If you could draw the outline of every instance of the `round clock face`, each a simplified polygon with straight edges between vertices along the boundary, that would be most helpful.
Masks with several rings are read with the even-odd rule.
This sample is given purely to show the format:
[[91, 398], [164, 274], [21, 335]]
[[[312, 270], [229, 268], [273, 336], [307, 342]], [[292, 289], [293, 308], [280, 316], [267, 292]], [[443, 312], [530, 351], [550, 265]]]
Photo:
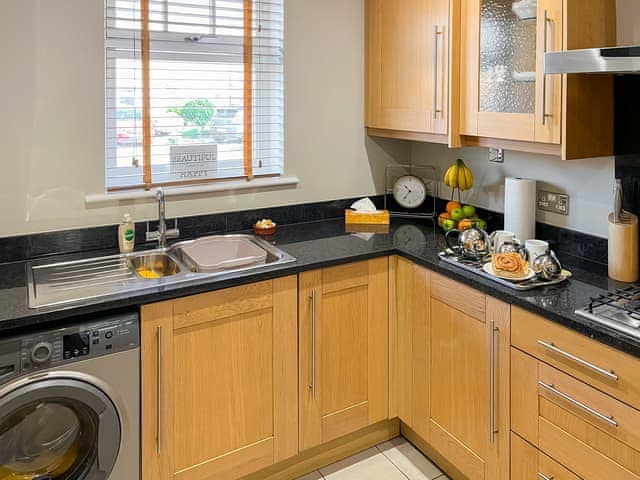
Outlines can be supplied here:
[[405, 208], [411, 209], [419, 207], [426, 200], [426, 188], [424, 183], [420, 178], [413, 175], [405, 175], [396, 180], [393, 186], [393, 196], [396, 202], [401, 206]]

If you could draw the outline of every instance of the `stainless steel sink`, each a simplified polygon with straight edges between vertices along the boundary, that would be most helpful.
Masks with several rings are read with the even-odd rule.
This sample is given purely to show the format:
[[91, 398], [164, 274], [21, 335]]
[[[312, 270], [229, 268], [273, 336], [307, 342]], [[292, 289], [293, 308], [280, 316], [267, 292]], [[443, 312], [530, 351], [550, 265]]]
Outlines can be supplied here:
[[295, 261], [293, 257], [265, 241], [253, 235], [226, 235], [217, 238], [240, 238], [248, 240], [266, 252], [266, 259], [264, 263], [247, 265], [210, 272], [199, 271], [198, 267], [185, 253], [185, 247], [200, 239], [177, 243], [168, 248], [133, 253], [47, 264], [32, 263], [27, 268], [29, 303], [30, 309], [70, 303], [86, 304], [97, 299], [120, 297], [127, 294], [158, 287], [180, 284], [193, 284], [220, 276], [262, 269]]
[[157, 279], [176, 275], [181, 272], [180, 264], [166, 253], [151, 253], [149, 254], [143, 254], [129, 258], [128, 261], [139, 277], [148, 280]]

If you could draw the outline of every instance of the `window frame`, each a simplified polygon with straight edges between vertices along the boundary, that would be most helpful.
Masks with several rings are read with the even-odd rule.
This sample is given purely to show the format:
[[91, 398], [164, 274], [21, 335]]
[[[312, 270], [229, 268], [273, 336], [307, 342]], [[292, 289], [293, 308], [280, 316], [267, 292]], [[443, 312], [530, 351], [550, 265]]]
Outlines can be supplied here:
[[[134, 157], [139, 157], [142, 164], [117, 167], [118, 154], [117, 117], [118, 102], [114, 77], [114, 87], [105, 84], [105, 107], [107, 112], [114, 111], [114, 115], [106, 115], [105, 128], [105, 186], [107, 191], [115, 191], [149, 189], [156, 186], [181, 186], [236, 181], [240, 179], [250, 180], [254, 178], [253, 171], [255, 159], [253, 146], [256, 141], [253, 128], [254, 116], [253, 93], [256, 83], [260, 81], [260, 72], [253, 71], [253, 1], [243, 0], [246, 4], [251, 3], [251, 10], [245, 9], [243, 35], [190, 35], [177, 32], [167, 32], [169, 23], [165, 14], [164, 31], [150, 30], [149, 34], [153, 37], [153, 56], [163, 60], [180, 62], [187, 61], [181, 53], [202, 54], [198, 61], [215, 63], [221, 61], [245, 66], [245, 94], [243, 105], [245, 116], [243, 135], [244, 153], [241, 161], [244, 165], [245, 175], [221, 178], [210, 178], [202, 180], [177, 180], [163, 183], [153, 181], [153, 165], [150, 157], [148, 162], [151, 173], [151, 181], [145, 182], [146, 157], [144, 153], [144, 140], [139, 152], [134, 152]], [[142, 36], [142, 29], [121, 28], [109, 27], [108, 8], [115, 8], [115, 0], [105, 0], [105, 69], [115, 72], [115, 63], [119, 58], [135, 60], [137, 56], [134, 46]], [[279, 162], [269, 166], [274, 172], [255, 175], [257, 177], [281, 177], [284, 173], [284, 136], [281, 145], [274, 147], [282, 152]], [[132, 182], [125, 185], [109, 184], [109, 178], [113, 178], [113, 169], [117, 169], [117, 174], [141, 177], [141, 181]], [[214, 33], [216, 28], [216, 0], [210, 0], [211, 23]], [[162, 0], [166, 11], [171, 0]], [[244, 54], [237, 54], [239, 46], [243, 49]], [[262, 169], [262, 160], [256, 164]], [[247, 94], [247, 78], [250, 83]], [[236, 55], [223, 54], [227, 51]], [[156, 21], [148, 21], [147, 26]], [[149, 0], [155, 3], [160, 0]], [[137, 120], [134, 114], [134, 125]], [[107, 173], [111, 169], [111, 176]]]

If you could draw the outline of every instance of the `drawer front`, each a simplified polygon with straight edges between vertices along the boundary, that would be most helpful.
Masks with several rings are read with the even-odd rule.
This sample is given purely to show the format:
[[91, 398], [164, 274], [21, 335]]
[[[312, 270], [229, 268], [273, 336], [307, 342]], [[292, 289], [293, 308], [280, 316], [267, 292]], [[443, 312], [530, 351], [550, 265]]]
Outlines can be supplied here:
[[515, 307], [512, 310], [512, 344], [527, 353], [601, 390], [622, 401], [640, 409], [640, 360], [616, 350], [529, 312]]
[[477, 290], [452, 280], [439, 274], [431, 273], [431, 296], [452, 307], [468, 315], [484, 322], [485, 318], [486, 304], [486, 296]]
[[620, 480], [640, 480], [640, 412], [600, 391], [566, 374], [561, 371], [517, 350], [512, 348], [512, 429], [555, 460], [586, 480], [599, 480], [605, 478]]
[[273, 281], [269, 280], [201, 294], [183, 298], [173, 301], [173, 313], [174, 329], [190, 327], [243, 314], [271, 308], [273, 303]]
[[511, 480], [581, 480], [580, 478], [524, 440], [517, 435], [512, 433], [511, 438]]

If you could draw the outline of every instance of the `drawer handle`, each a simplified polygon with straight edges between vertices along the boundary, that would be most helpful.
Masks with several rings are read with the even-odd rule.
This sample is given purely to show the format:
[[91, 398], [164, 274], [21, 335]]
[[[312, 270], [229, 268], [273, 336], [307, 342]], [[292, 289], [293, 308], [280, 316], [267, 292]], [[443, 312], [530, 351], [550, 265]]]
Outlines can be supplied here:
[[542, 340], [538, 340], [538, 344], [551, 351], [582, 366], [610, 379], [617, 381], [619, 380], [619, 376], [612, 371], [600, 367], [580, 358], [557, 347], [551, 342], [546, 342]]
[[555, 395], [563, 399], [582, 410], [603, 421], [614, 427], [618, 427], [618, 423], [615, 421], [614, 417], [606, 415], [601, 413], [589, 406], [559, 390], [555, 388], [553, 384], [547, 384], [541, 381], [538, 381], [538, 385], [549, 391]]
[[539, 479], [544, 480], [554, 480], [554, 477], [552, 476], [548, 476], [543, 473], [539, 472], [538, 472], [537, 476], [538, 474]]

